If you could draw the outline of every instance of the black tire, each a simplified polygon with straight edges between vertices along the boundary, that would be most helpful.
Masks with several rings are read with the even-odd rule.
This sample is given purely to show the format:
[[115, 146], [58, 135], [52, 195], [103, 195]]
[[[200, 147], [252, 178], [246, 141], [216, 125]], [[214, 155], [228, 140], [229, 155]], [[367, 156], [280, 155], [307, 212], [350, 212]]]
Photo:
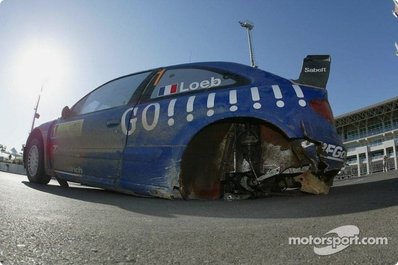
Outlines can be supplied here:
[[56, 177], [56, 179], [60, 186], [64, 188], [68, 188], [69, 186], [68, 182], [66, 180]]
[[332, 187], [334, 182], [334, 176], [330, 177], [329, 177], [325, 183], [330, 187]]
[[29, 142], [27, 147], [26, 164], [26, 168], [27, 176], [30, 182], [44, 185], [49, 183], [51, 177], [45, 174], [44, 165], [44, 157], [43, 142], [40, 136], [34, 136]]
[[220, 199], [223, 195], [222, 185], [221, 180], [224, 173], [221, 166], [220, 157], [222, 154], [221, 149], [221, 144], [231, 126], [229, 123], [220, 123], [206, 128], [193, 138], [187, 147], [184, 153], [181, 165], [180, 182], [180, 193], [184, 199], [207, 199], [211, 200]]

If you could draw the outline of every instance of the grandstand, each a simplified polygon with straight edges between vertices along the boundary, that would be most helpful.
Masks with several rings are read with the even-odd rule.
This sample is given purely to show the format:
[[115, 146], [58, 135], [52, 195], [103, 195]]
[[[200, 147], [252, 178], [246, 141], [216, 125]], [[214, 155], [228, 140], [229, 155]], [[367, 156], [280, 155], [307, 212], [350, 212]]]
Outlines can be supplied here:
[[347, 149], [347, 162], [346, 167], [340, 172], [344, 175], [361, 176], [385, 170], [394, 170], [398, 169], [397, 153], [398, 143], [398, 96], [389, 100], [336, 117], [335, 118], [337, 130], [342, 139], [344, 144]]

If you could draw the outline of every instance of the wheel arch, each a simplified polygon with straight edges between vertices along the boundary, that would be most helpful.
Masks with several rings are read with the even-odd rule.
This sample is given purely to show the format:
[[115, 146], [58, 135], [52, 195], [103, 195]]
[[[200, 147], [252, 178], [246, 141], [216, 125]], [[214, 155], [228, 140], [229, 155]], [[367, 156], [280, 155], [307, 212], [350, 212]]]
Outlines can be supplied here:
[[49, 151], [51, 147], [50, 143], [50, 139], [51, 131], [56, 121], [52, 121], [41, 125], [40, 126], [35, 128], [29, 135], [24, 150], [23, 158], [25, 167], [26, 167], [26, 156], [27, 152], [26, 148], [29, 144], [30, 141], [36, 137], [38, 137], [41, 141], [43, 145], [44, 159], [44, 169], [46, 174], [49, 175], [54, 176], [53, 171], [51, 167], [51, 161], [50, 163], [51, 158], [49, 152]]
[[[37, 138], [41, 141], [42, 145], [44, 143], [43, 138], [43, 136], [39, 128], [35, 128], [29, 135], [25, 145], [23, 156], [24, 166], [26, 169], [27, 150], [28, 152], [27, 148], [32, 140], [35, 138]], [[44, 149], [44, 146], [43, 147]]]
[[[288, 141], [289, 137], [289, 133], [273, 123], [259, 118], [243, 116], [241, 117], [231, 117], [214, 121], [204, 126], [194, 134], [190, 138], [180, 157], [180, 167], [178, 179], [181, 195], [185, 198], [195, 198], [216, 199], [220, 198], [221, 185], [220, 180], [223, 173], [222, 157], [226, 147], [224, 142], [229, 129], [232, 124], [241, 123], [247, 123], [259, 125], [268, 128]], [[197, 174], [198, 171], [203, 172], [202, 174]], [[203, 165], [211, 165], [206, 167]]]

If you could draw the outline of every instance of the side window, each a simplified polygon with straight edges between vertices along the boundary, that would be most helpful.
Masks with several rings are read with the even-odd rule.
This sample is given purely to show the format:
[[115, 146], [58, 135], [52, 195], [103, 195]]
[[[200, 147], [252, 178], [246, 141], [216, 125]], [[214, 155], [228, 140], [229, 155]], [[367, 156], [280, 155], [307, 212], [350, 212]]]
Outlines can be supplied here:
[[220, 73], [209, 70], [203, 69], [171, 69], [164, 72], [157, 83], [156, 83], [151, 95], [151, 99], [180, 93], [184, 93], [192, 91], [200, 90], [233, 85], [237, 83], [236, 79], [233, 75], [225, 73]]
[[151, 72], [143, 73], [120, 78], [105, 84], [92, 92], [73, 106], [72, 110], [74, 114], [79, 115], [125, 105], [129, 102], [135, 91]]

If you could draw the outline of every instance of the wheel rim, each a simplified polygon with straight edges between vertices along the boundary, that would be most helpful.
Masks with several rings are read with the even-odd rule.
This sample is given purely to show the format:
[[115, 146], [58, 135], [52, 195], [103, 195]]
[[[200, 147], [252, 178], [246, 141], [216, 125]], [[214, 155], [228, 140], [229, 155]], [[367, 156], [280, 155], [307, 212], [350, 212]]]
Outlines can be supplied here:
[[39, 150], [37, 146], [36, 145], [32, 145], [30, 149], [28, 155], [28, 161], [27, 165], [29, 173], [31, 176], [35, 176], [37, 173], [39, 165]]

